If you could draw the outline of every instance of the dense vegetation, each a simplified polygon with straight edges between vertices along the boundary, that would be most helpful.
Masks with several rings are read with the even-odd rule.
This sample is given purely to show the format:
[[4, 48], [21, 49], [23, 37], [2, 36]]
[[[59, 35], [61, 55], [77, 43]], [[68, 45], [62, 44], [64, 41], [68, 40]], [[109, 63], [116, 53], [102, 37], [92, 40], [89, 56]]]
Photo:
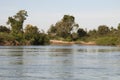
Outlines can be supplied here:
[[92, 30], [88, 32], [89, 38], [88, 36], [89, 40], [93, 39], [91, 40], [97, 41], [95, 42], [99, 45], [120, 45], [120, 23], [117, 28], [118, 29], [112, 28], [114, 27], [109, 28], [108, 26], [104, 25], [100, 25], [97, 30]]
[[39, 31], [39, 28], [38, 30], [37, 26], [30, 25], [30, 24], [25, 27], [25, 29], [23, 29], [23, 26], [24, 22], [26, 19], [28, 15], [27, 16], [27, 11], [23, 10], [20, 10], [17, 14], [12, 17], [8, 17], [8, 19], [7, 24], [10, 25], [10, 28], [5, 27], [7, 26], [2, 26], [1, 24], [0, 29], [0, 44], [3, 45], [42, 45], [49, 44], [49, 40], [48, 35], [47, 35], [43, 32]]
[[80, 28], [79, 23], [78, 25], [75, 21], [75, 17], [70, 15], [64, 15], [62, 19], [54, 24], [51, 25], [47, 33], [44, 33], [44, 31], [40, 31], [37, 26], [34, 26], [30, 24], [26, 25], [25, 28], [23, 26], [24, 22], [27, 18], [28, 16], [27, 11], [23, 10], [21, 10], [13, 16], [12, 17], [8, 17], [7, 25], [11, 26], [9, 28], [5, 26], [1, 25], [0, 28], [0, 45], [43, 45], [48, 44], [50, 43], [50, 39], [60, 40], [67, 41], [86, 41], [84, 42], [93, 41], [97, 43], [95, 44], [102, 45], [120, 45], [120, 25], [119, 23], [116, 30], [116, 28], [110, 27], [106, 25], [102, 25], [98, 26], [98, 29], [94, 29], [89, 31], [85, 30], [82, 28]]
[[54, 25], [51, 25], [50, 30], [49, 28], [48, 33], [51, 39], [55, 39], [69, 41], [83, 41], [87, 42], [90, 41], [94, 41], [96, 44], [101, 45], [120, 45], [120, 24], [118, 24], [117, 29], [116, 29], [112, 27], [111, 28], [106, 25], [102, 25], [98, 26], [98, 29], [95, 29], [88, 31], [81, 28], [79, 28], [79, 25], [75, 23], [75, 18], [73, 16], [67, 15], [63, 15], [65, 16], [61, 19], [62, 20], [58, 22]]

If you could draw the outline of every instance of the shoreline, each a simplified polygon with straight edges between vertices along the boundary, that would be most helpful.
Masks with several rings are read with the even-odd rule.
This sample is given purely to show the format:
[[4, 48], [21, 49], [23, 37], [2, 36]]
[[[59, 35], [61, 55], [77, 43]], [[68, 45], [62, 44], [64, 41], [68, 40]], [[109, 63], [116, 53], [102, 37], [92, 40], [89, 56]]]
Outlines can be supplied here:
[[[71, 45], [75, 44], [88, 45], [98, 45], [94, 42], [92, 41], [87, 42], [81, 41], [73, 41], [69, 42], [69, 41], [55, 40], [50, 40], [50, 45]], [[30, 43], [22, 44], [18, 43], [20, 42], [14, 41], [5, 41], [3, 42], [2, 43], [1, 41], [0, 46], [30, 46]]]
[[[69, 43], [69, 41], [55, 40], [50, 40], [49, 46], [50, 45], [72, 45], [76, 44], [81, 45], [91, 45], [95, 46], [93, 45], [104, 46], [115, 46], [120, 47], [120, 45], [99, 45], [94, 41], [87, 41], [89, 42], [81, 41], [70, 41]], [[18, 43], [20, 42], [14, 41], [15, 42], [11, 41], [3, 41], [5, 42], [0, 42], [0, 46], [33, 46], [29, 43], [23, 44]], [[38, 46], [38, 45], [37, 44], [37, 46]]]
[[62, 44], [71, 45], [75, 44], [88, 45], [97, 45], [95, 42], [91, 41], [87, 42], [81, 41], [71, 41], [71, 42], [59, 40], [50, 40], [50, 44], [54, 44], [58, 45]]

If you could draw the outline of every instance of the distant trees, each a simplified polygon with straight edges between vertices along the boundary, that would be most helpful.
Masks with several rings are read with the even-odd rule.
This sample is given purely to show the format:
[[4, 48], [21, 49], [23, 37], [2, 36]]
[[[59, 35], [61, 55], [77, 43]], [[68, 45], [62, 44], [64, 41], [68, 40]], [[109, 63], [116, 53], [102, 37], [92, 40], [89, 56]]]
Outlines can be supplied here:
[[117, 27], [118, 29], [119, 31], [120, 29], [120, 22]]
[[56, 29], [57, 30], [55, 26], [53, 25], [51, 25], [48, 31], [48, 33], [56, 33]]
[[89, 41], [90, 39], [96, 41], [97, 44], [102, 45], [116, 45], [120, 44], [120, 32], [119, 27], [120, 29], [120, 25], [119, 23], [117, 29], [113, 28], [114, 27], [109, 27], [105, 25], [100, 25], [97, 30], [93, 29], [95, 30], [91, 30], [88, 32], [89, 38], [88, 36]]
[[114, 28], [110, 29], [108, 26], [104, 25], [100, 25], [99, 27], [98, 25], [98, 29], [94, 29], [89, 31], [88, 34], [90, 36], [95, 38], [103, 36], [105, 36], [111, 33], [111, 29], [112, 31], [113, 29]]
[[109, 33], [110, 31], [109, 27], [105, 25], [100, 25], [98, 28], [98, 34], [101, 35], [105, 35]]
[[24, 31], [23, 26], [24, 22], [28, 16], [27, 13], [27, 11], [23, 10], [21, 10], [13, 16], [12, 17], [8, 17], [8, 19], [7, 24], [10, 25], [11, 28], [9, 29], [5, 26], [0, 26], [0, 42], [4, 43], [3, 44], [7, 43], [8, 46], [8, 44], [11, 45], [42, 45], [49, 44], [49, 39], [48, 34], [47, 36], [44, 32], [40, 32], [37, 26], [29, 25], [26, 26]]
[[0, 28], [0, 44], [3, 43], [3, 44], [6, 43], [12, 45], [42, 45], [49, 44], [50, 39], [55, 39], [69, 41], [75, 41], [79, 40], [88, 41], [96, 41], [97, 44], [106, 45], [115, 45], [120, 44], [120, 22], [117, 27], [118, 28], [115, 28], [111, 27], [111, 28], [106, 25], [101, 25], [96, 29], [92, 29], [94, 30], [87, 31], [82, 28], [79, 28], [79, 26], [75, 21], [75, 17], [70, 15], [64, 15], [61, 20], [55, 23], [55, 25], [51, 25], [48, 31], [48, 34], [44, 33], [44, 31], [40, 31], [38, 27], [37, 26], [29, 25], [31, 24], [27, 25], [23, 30], [23, 26], [24, 22], [28, 16], [27, 11], [23, 10], [21, 10], [13, 16], [8, 18], [7, 24], [10, 25], [10, 29], [5, 26], [1, 25]]
[[21, 10], [17, 13], [15, 13], [17, 14], [12, 17], [8, 17], [8, 19], [7, 24], [11, 26], [11, 30], [14, 35], [14, 33], [17, 34], [20, 32], [23, 32], [23, 24], [26, 19], [26, 18], [28, 15], [27, 16], [27, 11], [23, 10]]
[[48, 33], [55, 33], [57, 37], [58, 36], [64, 38], [68, 38], [66, 37], [70, 36], [71, 32], [72, 31], [74, 27], [79, 27], [79, 25], [75, 23], [75, 18], [72, 16], [68, 15], [64, 15], [62, 19], [54, 25], [52, 25], [48, 31]]
[[87, 32], [85, 31], [83, 30], [85, 29], [79, 28], [77, 32], [79, 37], [83, 37], [87, 35]]
[[97, 30], [95, 29], [91, 30], [88, 32], [88, 35], [93, 37], [97, 37], [98, 33], [97, 35]]
[[3, 41], [12, 41], [14, 38], [10, 35], [9, 35], [11, 31], [10, 29], [5, 26], [1, 25], [0, 26], [0, 44], [3, 43], [5, 42]]
[[16, 15], [12, 16], [13, 17], [8, 17], [8, 19], [7, 24], [10, 25], [11, 29], [11, 35], [16, 39], [14, 40], [22, 43], [21, 41], [23, 41], [23, 24], [26, 19], [26, 18], [28, 15], [27, 16], [27, 11], [23, 10], [21, 10], [17, 12]]
[[28, 24], [25, 28], [25, 39], [29, 40], [34, 38], [35, 36], [39, 34], [39, 29], [35, 26], [29, 24], [29, 26]]
[[47, 36], [44, 32], [40, 32], [38, 28], [36, 27], [38, 26], [34, 26], [29, 24], [30, 25], [28, 25], [25, 27], [25, 31], [24, 36], [25, 34], [25, 39], [31, 43], [29, 44], [36, 45], [40, 45], [49, 44], [49, 39], [48, 34]]

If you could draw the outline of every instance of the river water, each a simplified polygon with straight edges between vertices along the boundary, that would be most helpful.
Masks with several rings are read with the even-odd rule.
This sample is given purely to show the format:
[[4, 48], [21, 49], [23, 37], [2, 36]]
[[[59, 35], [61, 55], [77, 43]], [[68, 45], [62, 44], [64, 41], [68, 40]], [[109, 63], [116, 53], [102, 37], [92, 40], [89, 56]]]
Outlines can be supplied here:
[[0, 46], [0, 80], [120, 80], [120, 47], [102, 46], [93, 46], [73, 45], [60, 45], [58, 46], [54, 45], [50, 45], [48, 46]]

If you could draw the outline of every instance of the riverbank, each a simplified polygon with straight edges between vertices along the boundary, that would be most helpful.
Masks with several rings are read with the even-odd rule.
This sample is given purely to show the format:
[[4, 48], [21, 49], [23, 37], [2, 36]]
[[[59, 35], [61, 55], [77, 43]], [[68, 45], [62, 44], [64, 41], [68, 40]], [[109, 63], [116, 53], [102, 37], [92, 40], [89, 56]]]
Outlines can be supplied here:
[[65, 44], [70, 45], [75, 44], [88, 45], [96, 45], [96, 43], [92, 41], [87, 42], [81, 41], [71, 41], [71, 42], [59, 40], [50, 40], [50, 44], [56, 44], [60, 45], [61, 44]]
[[[119, 43], [118, 45], [106, 45], [98, 44], [94, 41], [87, 41], [89, 42], [81, 41], [69, 41], [55, 40], [50, 40], [49, 44], [52, 45], [71, 45], [75, 44], [86, 45], [96, 45], [109, 46], [116, 46], [120, 47]], [[28, 46], [33, 45], [29, 42], [31, 41], [28, 41], [21, 43], [17, 41], [2, 41], [4, 42], [0, 42], [0, 46]]]

